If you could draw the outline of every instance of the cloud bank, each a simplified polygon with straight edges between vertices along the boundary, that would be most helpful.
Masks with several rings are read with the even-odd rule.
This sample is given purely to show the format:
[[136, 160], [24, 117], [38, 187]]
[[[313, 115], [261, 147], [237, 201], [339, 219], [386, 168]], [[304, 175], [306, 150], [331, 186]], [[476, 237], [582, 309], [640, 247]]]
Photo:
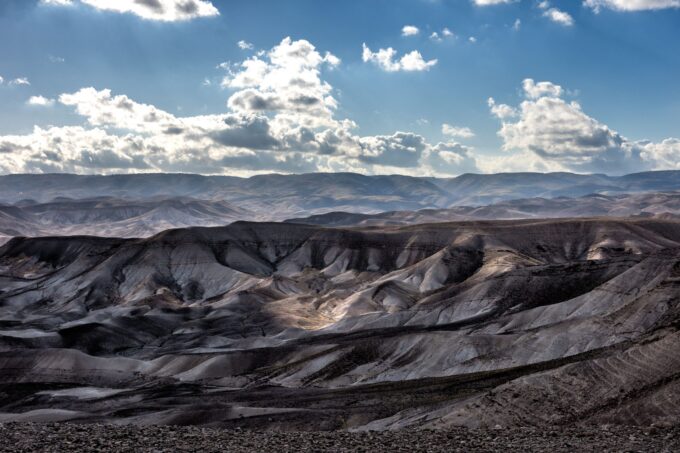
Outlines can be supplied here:
[[391, 72], [395, 72], [404, 71], [408, 72], [421, 71], [427, 71], [438, 63], [438, 59], [425, 60], [419, 51], [415, 50], [403, 55], [401, 58], [397, 58], [397, 51], [390, 47], [386, 49], [380, 49], [374, 53], [364, 42], [363, 47], [362, 58], [364, 62], [372, 62], [384, 71]]
[[[420, 135], [398, 131], [389, 135], [363, 136], [356, 134], [356, 123], [337, 115], [338, 103], [332, 86], [322, 78], [323, 72], [337, 67], [341, 61], [330, 53], [320, 53], [309, 41], [286, 38], [267, 52], [257, 53], [239, 64], [230, 66], [221, 86], [230, 91], [225, 114], [179, 117], [152, 105], [138, 102], [123, 94], [114, 94], [109, 90], [89, 87], [60, 95], [57, 100], [60, 105], [73, 109], [85, 122], [79, 126], [35, 128], [31, 134], [0, 136], [0, 173], [71, 172], [75, 173], [168, 172], [194, 172], [208, 174], [235, 174], [244, 175], [269, 172], [355, 171], [365, 173], [455, 174], [477, 168], [470, 149], [452, 142], [433, 145]], [[36, 98], [30, 104], [45, 105], [51, 100]]]
[[609, 9], [619, 11], [635, 11], [656, 10], [674, 8], [680, 8], [680, 0], [584, 0], [584, 5], [598, 12], [602, 9]]
[[43, 5], [67, 7], [75, 6], [78, 2], [103, 11], [133, 14], [147, 20], [168, 22], [185, 21], [197, 18], [215, 16], [219, 15], [219, 11], [210, 1], [204, 0], [40, 0]]
[[572, 171], [584, 173], [601, 172], [612, 174], [647, 170], [680, 169], [680, 141], [671, 138], [658, 143], [646, 141], [632, 141], [586, 114], [578, 102], [565, 100], [563, 87], [549, 82], [537, 82], [527, 78], [523, 83], [524, 100], [516, 107], [496, 103], [492, 97], [489, 101], [491, 113], [501, 121], [500, 135], [504, 151], [517, 152], [498, 160], [480, 164], [488, 171], [497, 171], [502, 165], [517, 166], [508, 161], [515, 159], [522, 162], [526, 169], [560, 171]]
[[226, 71], [221, 84], [226, 93], [224, 113], [198, 116], [179, 116], [107, 89], [88, 87], [62, 94], [54, 99], [35, 95], [26, 102], [34, 108], [58, 106], [70, 109], [82, 118], [81, 125], [36, 127], [29, 134], [0, 136], [0, 173], [33, 173], [56, 172], [83, 173], [182, 172], [241, 175], [275, 172], [285, 173], [353, 171], [368, 174], [396, 173], [418, 175], [454, 176], [465, 172], [544, 171], [605, 172], [611, 174], [663, 169], [680, 169], [680, 139], [670, 138], [657, 142], [631, 140], [587, 114], [578, 102], [570, 100], [566, 90], [552, 82], [527, 79], [522, 82], [522, 100], [516, 105], [501, 104], [493, 98], [488, 99], [489, 112], [501, 123], [498, 133], [504, 153], [499, 156], [483, 155], [453, 139], [473, 139], [475, 135], [470, 128], [446, 124], [441, 125], [445, 141], [435, 143], [416, 133], [399, 131], [378, 135], [360, 135], [357, 123], [341, 116], [336, 91], [323, 75], [341, 66], [341, 60], [331, 53], [318, 51], [309, 41], [286, 38], [268, 51], [258, 51], [239, 63], [221, 65]]

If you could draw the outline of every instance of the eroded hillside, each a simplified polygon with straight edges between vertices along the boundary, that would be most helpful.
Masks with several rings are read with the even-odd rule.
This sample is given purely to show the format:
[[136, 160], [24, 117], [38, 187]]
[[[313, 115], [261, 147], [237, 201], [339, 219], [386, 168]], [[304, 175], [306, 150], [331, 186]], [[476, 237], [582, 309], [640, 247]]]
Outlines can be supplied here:
[[641, 424], [678, 419], [680, 360], [675, 352], [680, 344], [678, 302], [680, 294], [680, 222], [668, 220], [579, 220], [466, 222], [388, 228], [336, 229], [290, 224], [238, 222], [227, 227], [171, 230], [146, 239], [108, 239], [92, 237], [13, 239], [0, 249], [0, 413], [0, 420], [64, 420], [202, 424], [293, 429], [384, 429], [418, 427], [572, 424], [590, 421]]

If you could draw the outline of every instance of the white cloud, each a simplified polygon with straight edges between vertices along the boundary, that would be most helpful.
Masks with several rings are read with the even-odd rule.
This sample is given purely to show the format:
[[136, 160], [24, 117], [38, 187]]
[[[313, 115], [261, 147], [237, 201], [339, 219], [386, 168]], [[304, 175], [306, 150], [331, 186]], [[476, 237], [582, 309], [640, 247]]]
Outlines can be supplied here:
[[552, 21], [561, 25], [570, 27], [574, 25], [574, 20], [572, 16], [568, 13], [560, 10], [556, 8], [549, 8], [542, 14], [548, 18]]
[[499, 119], [505, 119], [512, 118], [518, 115], [517, 110], [510, 106], [506, 104], [497, 104], [494, 98], [491, 97], [486, 100], [492, 114]]
[[236, 66], [236, 70], [231, 69], [221, 84], [225, 87], [239, 89], [228, 100], [229, 107], [236, 112], [249, 113], [275, 113], [280, 121], [288, 121], [294, 116], [296, 122], [301, 123], [308, 127], [314, 127], [321, 125], [336, 127], [336, 123], [332, 118], [338, 103], [332, 94], [332, 87], [320, 78], [321, 66], [334, 67], [340, 63], [339, 59], [329, 52], [323, 56], [306, 40], [292, 41], [290, 37], [285, 39], [263, 57], [254, 56]]
[[574, 20], [572, 16], [568, 13], [557, 8], [551, 7], [549, 0], [544, 0], [538, 4], [538, 8], [544, 10], [543, 15], [552, 21], [561, 25], [569, 27], [574, 25]]
[[65, 63], [65, 59], [62, 57], [61, 57], [50, 55], [48, 58], [51, 63], [62, 64], [60, 63]]
[[4, 79], [1, 75], [0, 78], [0, 85], [4, 83]]
[[27, 100], [27, 105], [34, 106], [46, 107], [50, 107], [54, 106], [55, 102], [55, 100], [54, 99], [50, 99], [42, 96], [32, 96]]
[[401, 167], [417, 167], [424, 152], [428, 147], [427, 143], [423, 136], [407, 132], [398, 132], [391, 136], [380, 136], [364, 137], [360, 138], [361, 153], [357, 156], [360, 161], [371, 164], [377, 164], [382, 166]]
[[471, 43], [475, 43], [477, 42], [477, 38], [473, 36], [470, 36], [468, 39], [469, 42]]
[[672, 8], [680, 8], [680, 0], [584, 0], [584, 5], [591, 8], [597, 12], [604, 8], [619, 11], [633, 11], [656, 10]]
[[563, 90], [561, 86], [546, 81], [537, 83], [532, 79], [525, 79], [523, 82], [523, 89], [526, 96], [531, 99], [536, 99], [544, 96], [559, 97], [563, 95]]
[[446, 27], [442, 29], [441, 33], [437, 32], [432, 32], [429, 38], [433, 41], [437, 42], [441, 42], [445, 39], [450, 39], [455, 38], [455, 34], [448, 28], [446, 28]]
[[363, 49], [362, 58], [364, 62], [372, 62], [382, 69], [389, 72], [408, 71], [426, 71], [437, 64], [438, 60], [434, 59], [427, 61], [423, 58], [419, 51], [415, 50], [402, 56], [401, 58], [397, 59], [397, 52], [393, 48], [381, 49], [376, 52], [372, 52], [364, 42]]
[[434, 170], [433, 173], [436, 176], [444, 176], [452, 174], [459, 174], [471, 172], [479, 172], [479, 162], [475, 157], [472, 148], [460, 144], [455, 142], [445, 142], [429, 147], [424, 152], [422, 160], [423, 163]]
[[10, 81], [8, 84], [14, 86], [29, 86], [31, 85], [29, 80], [25, 77], [20, 77], [22, 78], [17, 78]]
[[87, 119], [88, 123], [94, 126], [113, 127], [129, 131], [144, 132], [161, 132], [166, 128], [175, 126], [176, 120], [174, 116], [151, 105], [136, 103], [125, 95], [112, 96], [111, 91], [107, 89], [99, 91], [91, 87], [82, 89], [74, 93], [59, 95], [59, 102], [64, 105], [74, 107], [76, 112]]
[[72, 6], [74, 5], [73, 0], [41, 0], [41, 4], [47, 5], [58, 6]]
[[513, 30], [518, 31], [521, 29], [521, 21], [518, 17], [518, 19], [516, 19], [513, 25]]
[[251, 50], [254, 48], [253, 44], [248, 42], [244, 40], [240, 40], [237, 44], [240, 49], [245, 50]]
[[73, 6], [78, 2], [95, 8], [99, 10], [134, 14], [144, 19], [151, 20], [169, 22], [190, 20], [195, 18], [216, 16], [220, 14], [215, 6], [209, 0], [41, 0], [42, 4], [53, 6]]
[[324, 61], [330, 68], [334, 68], [340, 65], [341, 63], [341, 59], [331, 53], [327, 51], [324, 57]]
[[[499, 135], [503, 140], [503, 150], [508, 151], [519, 151], [524, 160], [530, 155], [531, 168], [584, 172], [622, 173], [649, 169], [675, 168], [680, 152], [677, 139], [669, 139], [659, 143], [631, 141], [585, 113], [579, 103], [565, 101], [562, 97], [563, 91], [561, 87], [550, 82], [535, 82], [528, 78], [523, 84], [525, 99], [517, 108], [495, 103], [491, 98], [489, 104], [493, 114], [501, 120]], [[492, 163], [479, 164], [486, 170], [493, 167]]]
[[[232, 91], [228, 101], [229, 110], [223, 114], [179, 117], [150, 104], [144, 104], [106, 89], [85, 88], [58, 96], [58, 102], [75, 110], [86, 122], [80, 126], [36, 128], [28, 135], [0, 136], [0, 173], [63, 172], [85, 173], [166, 172], [188, 172], [243, 175], [272, 172], [355, 171], [366, 173], [436, 173], [458, 174], [476, 164], [469, 148], [439, 147], [429, 144], [423, 136], [409, 132], [397, 132], [391, 135], [361, 136], [355, 133], [356, 125], [351, 120], [337, 117], [337, 105], [332, 86], [322, 78], [323, 71], [337, 66], [340, 60], [329, 53], [321, 54], [309, 41], [286, 38], [270, 50], [239, 63], [225, 66], [228, 73], [222, 83], [225, 88]], [[430, 167], [438, 159], [448, 163], [437, 169]]]
[[414, 36], [418, 35], [420, 31], [418, 27], [411, 25], [405, 25], [402, 29], [402, 36], [408, 37], [410, 36]]
[[647, 141], [637, 142], [641, 149], [641, 156], [644, 160], [654, 162], [653, 169], [680, 169], [680, 139], [674, 138], [669, 138], [659, 143], [655, 143]]
[[460, 127], [454, 126], [444, 123], [442, 126], [442, 133], [448, 136], [460, 138], [471, 138], [475, 136], [474, 132], [470, 128], [466, 127]]

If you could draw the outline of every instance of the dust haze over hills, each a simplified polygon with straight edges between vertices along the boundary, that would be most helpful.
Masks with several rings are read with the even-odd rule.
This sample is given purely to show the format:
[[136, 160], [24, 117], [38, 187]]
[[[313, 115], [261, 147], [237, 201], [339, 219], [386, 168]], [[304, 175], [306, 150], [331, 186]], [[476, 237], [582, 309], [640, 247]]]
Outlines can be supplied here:
[[373, 214], [366, 214], [346, 212], [334, 212], [287, 220], [287, 222], [331, 226], [409, 225], [413, 224], [471, 220], [499, 220], [539, 218], [608, 217], [645, 217], [680, 218], [680, 192], [655, 192], [651, 193], [616, 195], [611, 196], [595, 194], [577, 198], [561, 197], [552, 199], [536, 198], [512, 200], [484, 206], [463, 206], [446, 209], [426, 209], [415, 211], [396, 211]]
[[[624, 216], [646, 214], [676, 214], [680, 211], [676, 193], [649, 194], [680, 190], [680, 171], [642, 173], [620, 177], [558, 173], [547, 174], [533, 173], [486, 175], [464, 175], [452, 179], [418, 178], [403, 176], [367, 176], [348, 173], [292, 175], [265, 175], [244, 179], [231, 177], [172, 174], [93, 176], [61, 175], [16, 175], [0, 176], [0, 242], [14, 236], [75, 235], [92, 235], [122, 237], [146, 237], [168, 229], [195, 226], [222, 226], [238, 220], [259, 221], [280, 221], [289, 220], [330, 225], [377, 224], [404, 224], [459, 220], [532, 218], [545, 217]], [[333, 212], [327, 216], [305, 218]], [[368, 218], [354, 214], [372, 214]], [[579, 198], [574, 200], [559, 197]]]
[[15, 238], [0, 248], [0, 396], [0, 420], [55, 420], [190, 424], [271, 429], [393, 429], [603, 423], [643, 424], [675, 422], [680, 411], [680, 360], [676, 353], [680, 343], [680, 222], [669, 220], [578, 219], [472, 222], [345, 230], [292, 224], [237, 222], [227, 227], [172, 230], [144, 240], [86, 237], [56, 238]]

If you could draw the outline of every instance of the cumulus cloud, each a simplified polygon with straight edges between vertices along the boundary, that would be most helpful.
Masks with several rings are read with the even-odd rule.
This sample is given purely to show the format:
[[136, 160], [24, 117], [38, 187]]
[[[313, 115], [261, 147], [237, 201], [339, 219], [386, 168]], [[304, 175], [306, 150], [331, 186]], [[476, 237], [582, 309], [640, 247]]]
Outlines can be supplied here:
[[427, 71], [438, 63], [437, 59], [426, 61], [419, 51], [415, 50], [402, 56], [401, 58], [397, 58], [397, 51], [392, 48], [380, 49], [374, 53], [364, 42], [363, 47], [362, 58], [364, 62], [372, 62], [385, 71], [390, 72], [407, 71], [405, 72], [422, 71]]
[[54, 99], [50, 99], [42, 96], [32, 96], [27, 100], [27, 105], [34, 106], [46, 107], [50, 107], [54, 106], [55, 102], [55, 100]]
[[543, 16], [554, 22], [564, 26], [569, 27], [574, 25], [574, 20], [572, 16], [568, 13], [557, 8], [551, 7], [550, 3], [546, 0], [539, 3], [538, 7], [543, 10]]
[[492, 114], [499, 119], [503, 120], [515, 117], [519, 114], [516, 109], [506, 104], [497, 104], [494, 98], [490, 97], [487, 102], [488, 105]]
[[517, 108], [497, 103], [491, 98], [488, 102], [493, 114], [502, 121], [499, 135], [502, 139], [504, 151], [520, 151], [524, 157], [531, 156], [531, 167], [582, 172], [622, 173], [647, 169], [674, 168], [671, 163], [680, 158], [680, 148], [676, 139], [669, 139], [661, 143], [633, 142], [586, 114], [578, 102], [563, 99], [564, 90], [558, 85], [548, 82], [535, 82], [529, 78], [523, 82], [524, 99]]
[[100, 10], [121, 13], [128, 13], [136, 15], [144, 19], [164, 22], [185, 21], [201, 17], [208, 17], [220, 15], [218, 10], [209, 0], [42, 0], [41, 4], [53, 6], [73, 6], [78, 2]]
[[433, 41], [437, 42], [441, 42], [445, 39], [450, 38], [455, 38], [455, 34], [448, 28], [446, 28], [446, 27], [442, 29], [441, 33], [436, 31], [431, 33], [430, 38]]
[[174, 116], [153, 106], [134, 102], [125, 95], [112, 96], [111, 91], [107, 89], [99, 91], [91, 87], [82, 89], [77, 92], [69, 94], [63, 94], [58, 98], [61, 104], [74, 107], [76, 112], [87, 119], [88, 123], [94, 126], [114, 127], [118, 129], [124, 129], [129, 131], [144, 132], [161, 130], [174, 124], [176, 120]]
[[360, 138], [361, 153], [357, 156], [360, 161], [368, 163], [391, 167], [414, 167], [418, 165], [423, 153], [428, 147], [427, 143], [424, 137], [416, 134], [405, 132], [398, 132], [390, 136], [380, 136], [364, 137]]
[[240, 49], [245, 50], [251, 50], [254, 48], [253, 44], [248, 42], [244, 40], [240, 40], [237, 44]]
[[10, 81], [9, 82], [8, 84], [12, 86], [30, 86], [31, 84], [29, 80], [25, 77], [19, 77], [21, 78], [16, 78]]
[[422, 159], [423, 163], [433, 169], [433, 175], [442, 176], [474, 172], [478, 172], [480, 169], [479, 161], [475, 158], [472, 148], [460, 144], [455, 142], [441, 142], [433, 146], [428, 147], [425, 151]]
[[563, 90], [561, 86], [546, 81], [537, 83], [532, 79], [525, 79], [523, 82], [523, 89], [526, 96], [531, 99], [535, 99], [546, 96], [553, 97], [561, 97], [563, 93]]
[[597, 12], [604, 8], [619, 11], [633, 11], [656, 10], [674, 8], [680, 8], [680, 0], [584, 0], [584, 5], [591, 8]]
[[646, 141], [636, 143], [641, 149], [641, 156], [644, 161], [654, 162], [653, 169], [680, 169], [680, 139], [674, 138], [670, 138], [657, 143]]
[[418, 35], [420, 31], [418, 27], [411, 25], [405, 25], [402, 29], [402, 36], [408, 37], [410, 36], [414, 36]]
[[322, 56], [311, 43], [305, 40], [294, 41], [286, 37], [281, 43], [262, 57], [255, 56], [237, 65], [236, 70], [230, 69], [222, 83], [223, 87], [238, 89], [228, 100], [228, 105], [232, 110], [243, 113], [276, 113], [279, 121], [298, 123], [308, 127], [326, 126], [337, 127], [337, 122], [332, 118], [338, 101], [332, 96], [332, 86], [320, 78], [322, 66], [336, 67], [341, 61], [329, 52]]
[[323, 79], [323, 72], [339, 66], [340, 60], [328, 52], [322, 54], [309, 41], [286, 38], [270, 50], [253, 56], [238, 64], [222, 66], [228, 71], [221, 84], [229, 93], [226, 113], [198, 116], [177, 116], [153, 105], [139, 102], [123, 94], [115, 94], [107, 89], [85, 88], [58, 96], [56, 102], [72, 109], [85, 120], [81, 126], [35, 128], [31, 134], [0, 136], [0, 173], [63, 172], [86, 173], [150, 172], [155, 171], [245, 175], [267, 172], [355, 171], [366, 173], [384, 173], [455, 174], [471, 169], [475, 164], [471, 149], [452, 145], [432, 145], [422, 136], [409, 132], [397, 132], [391, 135], [360, 136], [356, 132], [356, 123], [337, 116], [338, 103], [333, 94], [333, 87]]
[[1, 75], [0, 77], [0, 84], [1, 86], [4, 82], [4, 79]]
[[444, 123], [442, 126], [442, 134], [452, 137], [465, 138], [471, 138], [475, 136], [474, 132], [470, 128], [466, 127], [459, 127]]

